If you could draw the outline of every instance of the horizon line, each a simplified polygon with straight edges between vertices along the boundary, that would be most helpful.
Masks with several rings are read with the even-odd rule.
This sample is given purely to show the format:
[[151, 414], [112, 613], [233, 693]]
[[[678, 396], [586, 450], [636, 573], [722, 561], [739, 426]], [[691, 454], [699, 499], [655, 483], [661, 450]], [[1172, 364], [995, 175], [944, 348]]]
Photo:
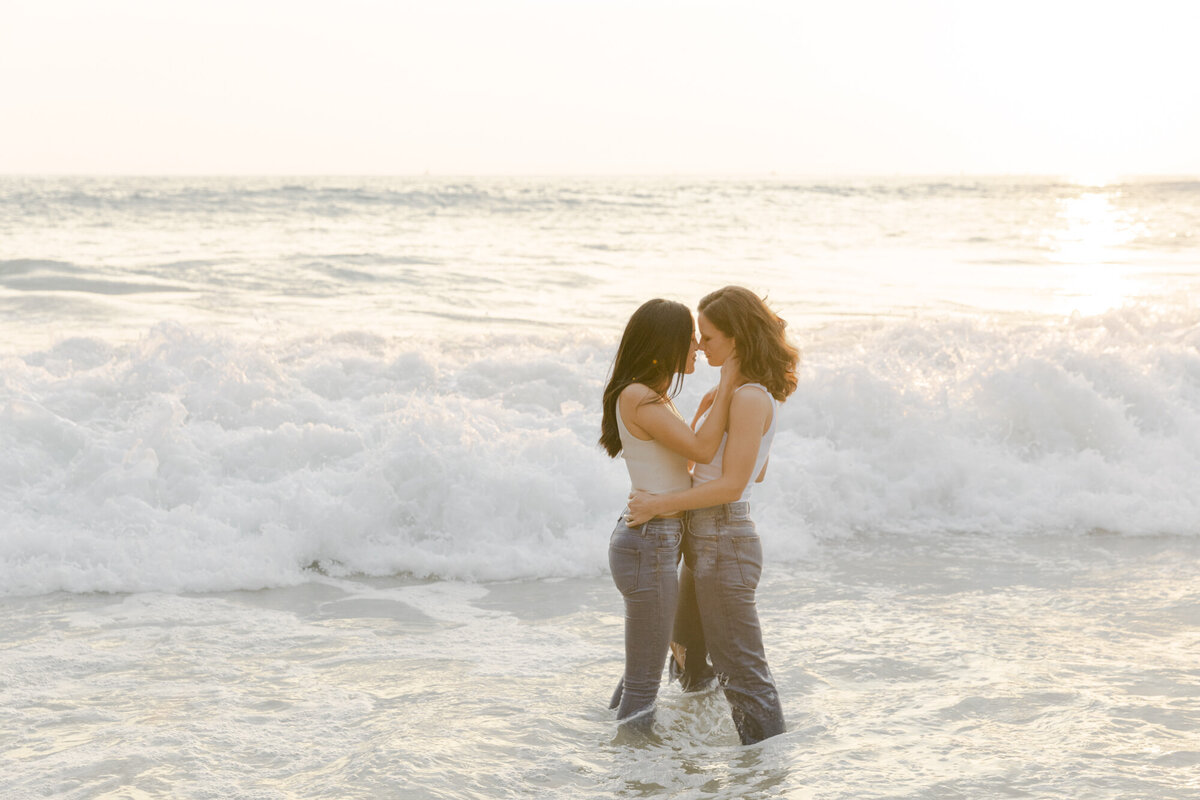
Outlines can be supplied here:
[[1018, 172], [966, 171], [948, 172], [908, 171], [823, 173], [785, 172], [615, 172], [611, 173], [577, 172], [572, 173], [560, 172], [355, 172], [251, 171], [209, 172], [167, 171], [158, 172], [0, 171], [0, 178], [326, 178], [348, 178], [507, 179], [696, 179], [719, 180], [798, 180], [927, 179], [1014, 179], [1062, 180], [1066, 182], [1098, 185], [1169, 178], [1174, 179], [1200, 180], [1200, 172], [1150, 172], [1142, 173], [1094, 174], [1063, 172]]

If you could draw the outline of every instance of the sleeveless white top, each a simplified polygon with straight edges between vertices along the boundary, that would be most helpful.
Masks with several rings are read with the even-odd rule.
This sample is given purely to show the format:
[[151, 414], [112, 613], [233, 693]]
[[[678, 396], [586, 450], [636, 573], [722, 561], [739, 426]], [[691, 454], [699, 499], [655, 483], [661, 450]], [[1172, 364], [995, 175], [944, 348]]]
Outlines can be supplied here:
[[[655, 440], [642, 440], [632, 435], [623, 421], [619, 401], [615, 412], [622, 448], [622, 454], [630, 476], [633, 489], [654, 493], [663, 493], [689, 489], [693, 483], [688, 470], [688, 460], [686, 456], [673, 452]], [[667, 401], [666, 405], [676, 417], [682, 418], [672, 402]]]
[[[739, 501], [749, 500], [753, 485], [766, 463], [775, 433], [778, 413], [778, 403], [765, 386], [757, 383], [747, 383], [737, 388], [735, 392], [752, 386], [762, 390], [771, 401], [771, 421], [759, 444], [754, 467], [749, 481], [744, 489]], [[715, 456], [709, 464], [696, 464], [692, 474], [693, 485], [698, 485], [714, 480], [722, 475], [722, 461], [727, 438], [727, 432], [722, 438]], [[697, 425], [699, 426], [708, 415], [707, 410]]]

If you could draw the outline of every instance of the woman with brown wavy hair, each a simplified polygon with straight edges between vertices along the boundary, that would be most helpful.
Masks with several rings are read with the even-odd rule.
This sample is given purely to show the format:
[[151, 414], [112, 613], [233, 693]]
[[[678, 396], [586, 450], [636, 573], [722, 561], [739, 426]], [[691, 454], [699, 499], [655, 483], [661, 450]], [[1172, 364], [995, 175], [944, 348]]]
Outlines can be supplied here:
[[[754, 595], [762, 569], [762, 549], [748, 509], [752, 483], [763, 481], [777, 422], [778, 405], [796, 389], [799, 351], [785, 339], [785, 324], [754, 292], [733, 285], [708, 294], [699, 304], [700, 348], [714, 367], [733, 357], [740, 359], [740, 377], [730, 402], [726, 432], [711, 463], [695, 465], [690, 489], [657, 494], [639, 492], [631, 496], [627, 521], [633, 526], [657, 517], [686, 511], [683, 551], [685, 563], [674, 635], [677, 662], [682, 660], [684, 689], [693, 688], [704, 681], [706, 647], [730, 707], [742, 744], [750, 744], [785, 731], [780, 699], [765, 658]], [[692, 624], [691, 602], [698, 604], [700, 626]]]

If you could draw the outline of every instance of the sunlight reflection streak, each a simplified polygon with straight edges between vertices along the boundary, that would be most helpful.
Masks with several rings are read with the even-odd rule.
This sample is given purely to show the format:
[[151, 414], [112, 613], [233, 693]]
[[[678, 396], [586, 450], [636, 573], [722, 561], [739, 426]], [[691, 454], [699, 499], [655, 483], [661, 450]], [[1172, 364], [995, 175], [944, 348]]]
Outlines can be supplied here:
[[1047, 234], [1051, 260], [1064, 266], [1060, 291], [1072, 310], [1085, 314], [1099, 313], [1122, 304], [1130, 289], [1130, 282], [1114, 251], [1134, 241], [1143, 231], [1144, 225], [1137, 220], [1136, 212], [1117, 207], [1112, 201], [1121, 194], [1101, 191], [1086, 191], [1078, 196], [1061, 200], [1057, 218], [1061, 226]]

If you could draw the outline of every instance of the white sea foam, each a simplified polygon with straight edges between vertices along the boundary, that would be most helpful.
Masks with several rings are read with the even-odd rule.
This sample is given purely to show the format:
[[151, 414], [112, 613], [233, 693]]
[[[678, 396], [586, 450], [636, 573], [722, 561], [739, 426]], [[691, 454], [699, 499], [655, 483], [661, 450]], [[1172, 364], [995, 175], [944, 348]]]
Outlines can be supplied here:
[[[1, 738], [9, 796], [530, 796], [723, 796], [1023, 795], [1184, 797], [1194, 782], [1198, 434], [1200, 182], [1133, 182], [1098, 188], [1027, 179], [810, 183], [778, 181], [294, 178], [32, 178], [0, 177], [0, 542]], [[806, 353], [799, 391], [784, 407], [767, 481], [753, 495], [768, 560], [757, 603], [790, 731], [756, 748], [739, 748], [724, 698], [663, 687], [654, 742], [617, 736], [605, 701], [621, 670], [622, 601], [605, 574], [607, 536], [627, 490], [624, 469], [596, 447], [599, 392], [624, 319], [648, 296], [687, 301], [730, 281], [768, 292]], [[703, 365], [677, 401], [687, 413], [716, 375]], [[487, 580], [578, 575], [570, 580]]]
[[[362, 333], [264, 343], [163, 323], [129, 347], [83, 337], [0, 361], [0, 588], [11, 595], [54, 591], [217, 590], [285, 585], [305, 580], [313, 566], [332, 573], [409, 574], [474, 580], [600, 574], [605, 570], [605, 544], [628, 487], [624, 467], [598, 450], [598, 399], [614, 344], [605, 335], [509, 336], [476, 347], [466, 342], [422, 343]], [[767, 482], [755, 490], [756, 513], [770, 559], [792, 559], [817, 539], [869, 532], [958, 531], [990, 536], [1033, 532], [1055, 537], [1100, 529], [1125, 534], [1195, 534], [1200, 513], [1200, 313], [1183, 306], [1170, 310], [1140, 306], [1059, 324], [959, 320], [847, 323], [799, 333], [806, 357], [797, 394], [784, 406]], [[704, 366], [677, 402], [692, 407], [714, 373]]]
[[809, 347], [810, 360], [797, 402], [788, 404], [788, 435], [773, 462], [799, 490], [778, 495], [817, 532], [954, 530], [987, 534], [1045, 532], [1048, 536], [1105, 529], [1129, 534], [1196, 533], [1200, 502], [1189, 488], [1200, 475], [1200, 355], [1194, 342], [1198, 316], [1192, 311], [1165, 314], [1143, 308], [1130, 308], [1061, 325], [990, 325], [973, 322], [888, 324], [860, 328], [853, 347], [845, 331]]

